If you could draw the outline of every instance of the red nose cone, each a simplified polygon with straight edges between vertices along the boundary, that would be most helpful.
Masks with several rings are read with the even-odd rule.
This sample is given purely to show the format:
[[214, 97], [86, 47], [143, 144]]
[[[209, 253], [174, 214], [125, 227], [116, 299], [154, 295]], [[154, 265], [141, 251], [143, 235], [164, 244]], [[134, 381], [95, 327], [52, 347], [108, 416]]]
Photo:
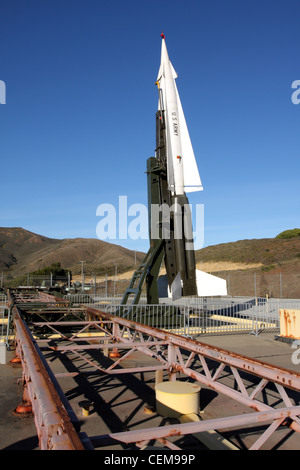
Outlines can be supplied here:
[[164, 40], [165, 39], [165, 35], [162, 33], [161, 32], [161, 36]]

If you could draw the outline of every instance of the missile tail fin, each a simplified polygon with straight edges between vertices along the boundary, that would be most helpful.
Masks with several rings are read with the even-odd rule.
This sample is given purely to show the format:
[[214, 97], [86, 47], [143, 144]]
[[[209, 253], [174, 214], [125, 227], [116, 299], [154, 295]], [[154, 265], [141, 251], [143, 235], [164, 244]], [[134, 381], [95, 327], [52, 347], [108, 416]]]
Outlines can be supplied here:
[[170, 64], [173, 78], [176, 79], [178, 78], [178, 76], [170, 60]]
[[171, 293], [171, 297], [174, 302], [182, 297], [182, 288], [181, 275], [179, 271], [172, 284], [170, 289]]
[[193, 149], [187, 126], [181, 102], [178, 91], [176, 86], [177, 101], [178, 105], [179, 118], [179, 122], [181, 138], [182, 153], [183, 159], [183, 164], [184, 182], [185, 192], [193, 192], [203, 190], [198, 168]]

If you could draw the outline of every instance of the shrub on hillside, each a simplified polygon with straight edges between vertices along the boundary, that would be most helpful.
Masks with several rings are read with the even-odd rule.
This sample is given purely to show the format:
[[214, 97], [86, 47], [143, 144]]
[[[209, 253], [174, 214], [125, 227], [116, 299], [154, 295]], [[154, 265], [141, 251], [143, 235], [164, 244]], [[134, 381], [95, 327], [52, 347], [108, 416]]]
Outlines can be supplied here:
[[287, 230], [282, 232], [275, 237], [277, 238], [284, 239], [288, 239], [298, 237], [300, 237], [300, 229], [296, 228], [295, 229]]

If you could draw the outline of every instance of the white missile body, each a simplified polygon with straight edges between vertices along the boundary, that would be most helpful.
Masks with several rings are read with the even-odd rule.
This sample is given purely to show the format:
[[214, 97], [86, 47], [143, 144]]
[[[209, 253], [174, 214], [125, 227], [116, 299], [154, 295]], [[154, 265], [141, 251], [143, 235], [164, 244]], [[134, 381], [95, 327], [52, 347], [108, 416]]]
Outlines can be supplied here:
[[166, 262], [168, 293], [166, 294], [176, 300], [182, 296], [199, 295], [204, 296], [227, 295], [226, 282], [213, 276], [209, 277], [196, 269], [195, 257], [193, 240], [191, 211], [186, 193], [204, 190], [202, 184], [181, 103], [176, 84], [177, 75], [169, 59], [164, 36], [162, 33], [161, 62], [157, 78], [159, 93], [158, 115], [160, 120], [160, 127], [164, 132], [163, 145], [158, 138], [157, 156], [167, 168], [166, 175], [164, 181], [170, 193], [170, 198], [166, 197], [172, 210], [173, 222], [172, 243], [167, 246], [165, 258]]
[[164, 36], [162, 33], [161, 63], [157, 79], [157, 83], [160, 90], [159, 110], [164, 113], [166, 128], [167, 172], [169, 190], [175, 195], [183, 195], [184, 193], [198, 191], [203, 189], [194, 153], [186, 123], [180, 99], [175, 81], [177, 75], [169, 59]]

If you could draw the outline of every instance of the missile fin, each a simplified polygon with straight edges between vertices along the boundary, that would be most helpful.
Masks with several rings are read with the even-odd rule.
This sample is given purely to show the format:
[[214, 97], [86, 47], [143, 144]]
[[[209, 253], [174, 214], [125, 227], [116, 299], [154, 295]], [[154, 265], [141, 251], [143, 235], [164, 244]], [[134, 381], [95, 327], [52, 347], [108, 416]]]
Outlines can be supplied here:
[[180, 272], [178, 272], [171, 286], [171, 297], [173, 301], [177, 300], [182, 297], [182, 291], [181, 276]]
[[203, 190], [198, 168], [193, 149], [184, 114], [181, 102], [178, 91], [176, 86], [177, 104], [178, 102], [179, 121], [181, 140], [183, 162], [184, 184], [185, 192], [193, 192]]
[[176, 79], [178, 78], [178, 76], [170, 60], [170, 65], [172, 73], [173, 78]]
[[160, 66], [157, 77], [156, 83], [160, 83], [159, 82], [163, 75], [163, 68], [161, 64]]

